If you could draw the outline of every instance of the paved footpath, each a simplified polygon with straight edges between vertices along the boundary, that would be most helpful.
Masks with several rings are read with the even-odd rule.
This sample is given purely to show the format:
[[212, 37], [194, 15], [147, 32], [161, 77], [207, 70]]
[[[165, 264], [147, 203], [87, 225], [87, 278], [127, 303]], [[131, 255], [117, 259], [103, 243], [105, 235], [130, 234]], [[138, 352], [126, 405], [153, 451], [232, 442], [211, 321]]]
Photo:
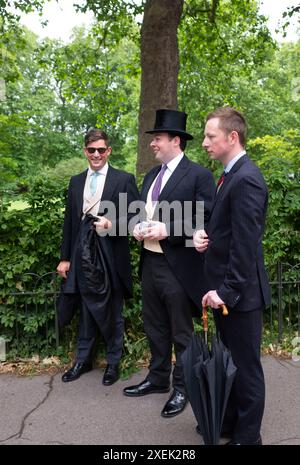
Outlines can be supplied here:
[[[165, 394], [154, 394], [138, 398], [125, 397], [121, 390], [128, 385], [138, 383], [146, 376], [147, 370], [143, 370], [125, 381], [119, 381], [109, 388], [101, 385], [102, 370], [96, 369], [69, 383], [61, 383], [61, 374], [23, 377], [7, 374], [0, 374], [0, 444], [31, 445], [77, 444], [96, 445], [203, 445], [202, 438], [195, 431], [196, 422], [189, 404], [182, 414], [171, 419], [161, 418], [160, 412], [169, 395]], [[266, 356], [262, 358], [265, 375], [267, 392], [266, 406], [262, 429], [263, 444], [283, 445], [288, 444], [300, 445], [300, 363]]]

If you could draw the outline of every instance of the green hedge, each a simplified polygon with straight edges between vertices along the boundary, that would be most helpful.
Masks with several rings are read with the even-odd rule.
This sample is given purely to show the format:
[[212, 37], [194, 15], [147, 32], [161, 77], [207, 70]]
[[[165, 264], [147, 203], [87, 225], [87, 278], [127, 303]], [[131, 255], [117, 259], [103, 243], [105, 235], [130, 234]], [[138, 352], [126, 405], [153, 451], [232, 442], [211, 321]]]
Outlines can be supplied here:
[[[28, 186], [28, 190], [21, 198], [30, 205], [22, 210], [15, 210], [10, 207], [10, 199], [3, 194], [0, 215], [0, 227], [1, 235], [0, 246], [1, 258], [0, 281], [0, 335], [7, 337], [11, 356], [27, 356], [33, 353], [67, 355], [73, 350], [76, 331], [74, 324], [68, 337], [62, 334], [62, 346], [57, 349], [55, 345], [55, 329], [53, 325], [54, 308], [51, 302], [45, 306], [45, 298], [42, 294], [36, 298], [28, 297], [17, 301], [13, 293], [23, 291], [32, 284], [35, 278], [30, 275], [21, 280], [22, 275], [30, 272], [40, 276], [55, 270], [59, 260], [59, 252], [66, 192], [70, 174], [67, 169], [63, 170], [56, 169], [52, 171], [47, 170], [41, 175], [33, 175], [30, 180], [23, 180], [22, 185]], [[270, 271], [270, 278], [274, 279], [276, 275], [276, 263], [280, 260], [294, 265], [300, 262], [300, 153], [300, 134], [294, 131], [280, 136], [260, 138], [249, 142], [249, 153], [262, 170], [268, 185], [270, 194], [270, 202], [264, 241], [266, 262]], [[127, 374], [133, 369], [139, 359], [144, 358], [148, 347], [143, 331], [141, 313], [140, 284], [138, 274], [139, 245], [131, 238], [131, 247], [134, 276], [134, 298], [125, 305], [126, 326], [125, 349], [123, 360], [123, 369]], [[293, 295], [293, 311], [296, 316], [297, 310], [297, 296]], [[18, 323], [20, 338], [16, 346], [15, 324]], [[49, 323], [47, 337], [44, 332], [45, 323]], [[100, 340], [98, 353], [102, 354], [103, 345]]]

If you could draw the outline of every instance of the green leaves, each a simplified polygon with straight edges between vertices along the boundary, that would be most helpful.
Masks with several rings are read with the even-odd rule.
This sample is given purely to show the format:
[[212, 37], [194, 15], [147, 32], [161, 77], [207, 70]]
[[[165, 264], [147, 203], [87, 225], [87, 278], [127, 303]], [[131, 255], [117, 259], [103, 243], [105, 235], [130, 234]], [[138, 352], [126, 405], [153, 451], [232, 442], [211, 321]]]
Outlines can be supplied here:
[[300, 156], [299, 131], [286, 131], [282, 136], [267, 136], [253, 140], [248, 143], [249, 154], [255, 161], [261, 169], [265, 178], [269, 191], [269, 204], [264, 243], [266, 261], [269, 267], [275, 266], [278, 260], [288, 262], [292, 265], [298, 263], [300, 259], [300, 181]]
[[[136, 128], [140, 69], [136, 44], [124, 37], [117, 43], [109, 39], [102, 45], [99, 38], [78, 27], [74, 34], [72, 43], [65, 45], [57, 41], [46, 40], [39, 44], [33, 34], [23, 31], [21, 48], [14, 48], [16, 54], [12, 56], [14, 67], [18, 72], [17, 78], [6, 81], [6, 100], [0, 102], [1, 117], [0, 124], [0, 154], [3, 147], [2, 171], [7, 181], [13, 181], [19, 169], [25, 174], [37, 170], [39, 166], [55, 166], [59, 160], [82, 156], [83, 136], [88, 128], [98, 126], [107, 131], [111, 137], [114, 151], [118, 156], [113, 156], [113, 163], [123, 168], [128, 158], [125, 142], [127, 137], [131, 137], [130, 148], [132, 152], [132, 138], [136, 145], [137, 132]], [[18, 43], [18, 39], [11, 34], [6, 37], [13, 43]], [[6, 59], [7, 67], [12, 68], [8, 59]]]
[[[37, 282], [38, 276], [55, 270], [59, 260], [59, 250], [61, 237], [65, 192], [68, 180], [56, 180], [48, 175], [29, 180], [29, 190], [25, 197], [30, 206], [22, 210], [13, 210], [4, 204], [0, 212], [0, 222], [3, 226], [0, 231], [1, 257], [0, 284], [0, 332], [5, 334], [9, 340], [9, 349], [10, 353], [27, 355], [33, 352], [56, 351], [53, 337], [54, 311], [53, 295], [46, 296], [44, 293], [47, 288], [44, 282]], [[31, 291], [41, 291], [38, 295], [30, 294]], [[22, 342], [17, 339], [19, 333], [22, 337]], [[44, 331], [48, 324], [48, 331]]]
[[[9, 337], [13, 338], [13, 322], [26, 323], [14, 310], [15, 300], [9, 294], [24, 285], [16, 277], [30, 271], [39, 274], [55, 270], [58, 260], [65, 194], [69, 177], [85, 169], [86, 162], [82, 154], [83, 136], [88, 128], [97, 126], [107, 131], [111, 138], [113, 150], [111, 161], [113, 165], [134, 172], [136, 163], [140, 83], [140, 28], [144, 9], [148, 1], [122, 0], [87, 0], [77, 9], [94, 11], [95, 21], [90, 32], [81, 27], [75, 29], [71, 43], [49, 40], [39, 41], [36, 36], [18, 24], [16, 17], [9, 12], [8, 6], [14, 3], [20, 11], [30, 11], [34, 8], [41, 8], [45, 2], [41, 0], [11, 2], [0, 0], [0, 79], [4, 80], [5, 89], [0, 100], [0, 170], [2, 202], [0, 214], [1, 256], [0, 285], [0, 324], [11, 329]], [[188, 130], [197, 137], [188, 147], [187, 155], [216, 172], [221, 168], [216, 162], [210, 162], [200, 147], [205, 114], [215, 107], [230, 104], [245, 112], [249, 126], [249, 153], [263, 171], [270, 191], [270, 199], [265, 240], [266, 262], [272, 267], [280, 259], [294, 263], [300, 262], [299, 161], [300, 140], [299, 127], [300, 101], [298, 97], [300, 50], [300, 43], [276, 45], [271, 38], [263, 17], [259, 15], [256, 0], [223, 1], [185, 0], [178, 36], [180, 53], [179, 108], [188, 113]], [[127, 333], [123, 368], [128, 374], [147, 349], [147, 343], [143, 336], [138, 269], [139, 247], [132, 242], [135, 283], [135, 298], [126, 305]], [[45, 343], [37, 330], [44, 321], [34, 316], [25, 324], [30, 347], [44, 347]], [[10, 195], [22, 193], [28, 204], [23, 210], [15, 210], [6, 203]]]

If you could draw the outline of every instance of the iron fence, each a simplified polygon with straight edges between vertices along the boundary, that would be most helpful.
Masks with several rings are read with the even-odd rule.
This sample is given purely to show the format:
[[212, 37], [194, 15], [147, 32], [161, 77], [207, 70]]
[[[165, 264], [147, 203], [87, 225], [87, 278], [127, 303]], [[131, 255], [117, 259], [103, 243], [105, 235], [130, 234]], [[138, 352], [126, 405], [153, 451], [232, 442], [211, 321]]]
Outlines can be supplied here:
[[[6, 338], [8, 351], [11, 356], [17, 357], [29, 350], [34, 353], [49, 353], [57, 351], [61, 344], [70, 344], [70, 332], [59, 330], [57, 316], [56, 301], [60, 288], [60, 279], [55, 272], [50, 272], [40, 276], [32, 273], [28, 273], [16, 279], [16, 290], [10, 293], [2, 303], [2, 307], [0, 323], [0, 337]], [[286, 336], [300, 335], [300, 281], [299, 277], [300, 263], [294, 266], [279, 262], [276, 269], [270, 270], [272, 297], [271, 306], [265, 311], [264, 318], [265, 331], [268, 331], [270, 342], [280, 342]]]
[[61, 332], [58, 325], [56, 302], [60, 287], [60, 281], [56, 272], [49, 272], [41, 276], [34, 273], [27, 273], [21, 276], [16, 277], [15, 284], [16, 291], [9, 293], [7, 297], [2, 302], [2, 308], [0, 326], [0, 334], [6, 341], [7, 349], [11, 356], [21, 356], [30, 352], [37, 353], [48, 353], [59, 348]]
[[265, 323], [270, 330], [270, 334], [273, 339], [277, 338], [280, 343], [284, 336], [291, 337], [300, 334], [300, 263], [293, 266], [287, 263], [278, 262], [276, 270], [270, 270], [271, 282], [270, 280], [272, 300], [270, 306], [265, 313]]

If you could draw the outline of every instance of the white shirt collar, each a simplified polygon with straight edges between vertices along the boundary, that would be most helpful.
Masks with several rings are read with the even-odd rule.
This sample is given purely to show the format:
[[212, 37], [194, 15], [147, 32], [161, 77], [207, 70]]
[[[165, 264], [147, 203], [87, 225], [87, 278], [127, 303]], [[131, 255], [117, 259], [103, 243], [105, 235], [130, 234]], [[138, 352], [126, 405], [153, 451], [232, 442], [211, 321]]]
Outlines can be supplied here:
[[[108, 168], [109, 166], [107, 162], [99, 171], [98, 169], [98, 173], [105, 176], [107, 175]], [[92, 170], [90, 166], [89, 166], [87, 175], [90, 176], [96, 171]]]
[[226, 174], [229, 173], [229, 172], [237, 161], [243, 156], [246, 154], [246, 151], [244, 150], [239, 153], [231, 160], [230, 161], [224, 168], [224, 170]]
[[167, 167], [171, 172], [172, 174], [182, 159], [184, 155], [184, 153], [182, 152], [171, 160], [171, 161], [167, 163]]

